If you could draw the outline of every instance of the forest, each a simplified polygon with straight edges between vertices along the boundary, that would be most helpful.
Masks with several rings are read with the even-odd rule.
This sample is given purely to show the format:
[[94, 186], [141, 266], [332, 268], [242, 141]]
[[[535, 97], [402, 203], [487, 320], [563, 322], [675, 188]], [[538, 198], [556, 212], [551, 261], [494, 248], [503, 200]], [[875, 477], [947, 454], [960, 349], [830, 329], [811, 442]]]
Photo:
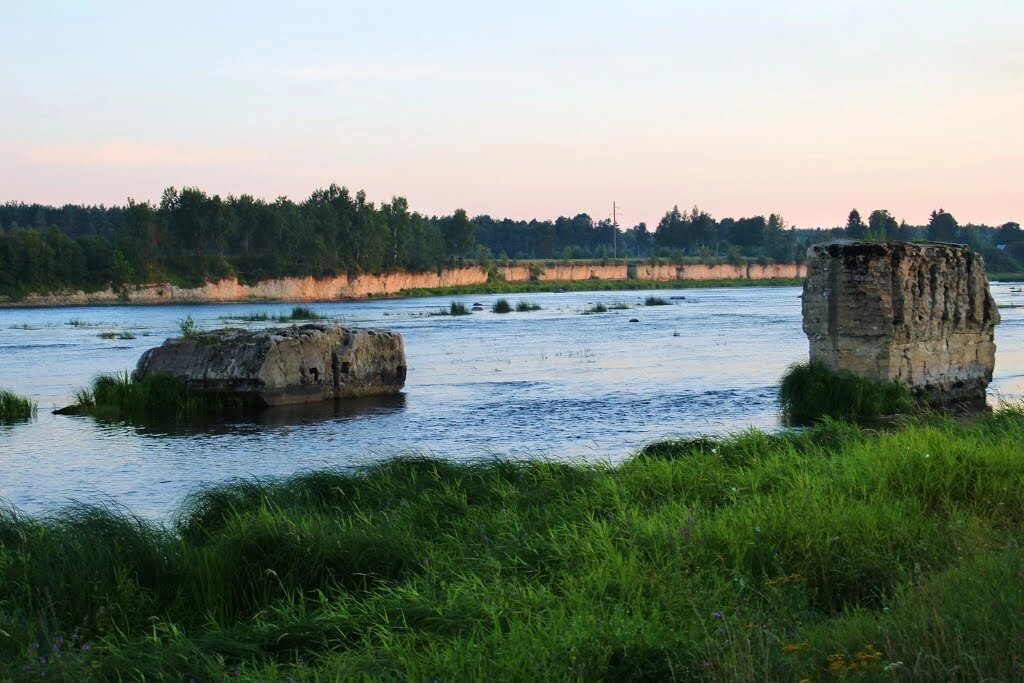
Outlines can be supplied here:
[[165, 189], [158, 204], [128, 200], [124, 206], [51, 206], [10, 202], [0, 205], [0, 294], [17, 297], [30, 293], [121, 288], [134, 283], [167, 281], [187, 287], [230, 276], [248, 283], [283, 276], [330, 276], [397, 271], [424, 272], [475, 261], [485, 267], [494, 260], [549, 259], [668, 259], [678, 262], [800, 262], [809, 244], [836, 237], [964, 242], [984, 254], [990, 272], [1024, 272], [1024, 234], [1014, 221], [998, 226], [960, 225], [950, 213], [938, 208], [925, 226], [913, 226], [898, 220], [885, 210], [873, 210], [865, 223], [858, 211], [851, 211], [844, 225], [826, 228], [795, 228], [778, 215], [717, 219], [699, 208], [668, 210], [652, 231], [643, 222], [626, 229], [584, 214], [552, 220], [497, 219], [486, 215], [471, 217], [462, 208], [446, 216], [426, 216], [411, 209], [403, 197], [375, 205], [362, 193], [332, 184], [298, 203], [282, 196], [271, 202], [248, 195], [220, 197], [194, 187]]

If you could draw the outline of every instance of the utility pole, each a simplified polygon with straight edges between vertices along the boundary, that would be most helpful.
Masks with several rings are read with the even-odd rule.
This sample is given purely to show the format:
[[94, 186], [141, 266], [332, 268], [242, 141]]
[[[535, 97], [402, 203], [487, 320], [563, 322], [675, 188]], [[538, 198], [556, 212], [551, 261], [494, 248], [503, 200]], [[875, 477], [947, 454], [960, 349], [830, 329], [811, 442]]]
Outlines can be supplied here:
[[613, 258], [617, 258], [617, 207], [616, 202], [613, 201]]

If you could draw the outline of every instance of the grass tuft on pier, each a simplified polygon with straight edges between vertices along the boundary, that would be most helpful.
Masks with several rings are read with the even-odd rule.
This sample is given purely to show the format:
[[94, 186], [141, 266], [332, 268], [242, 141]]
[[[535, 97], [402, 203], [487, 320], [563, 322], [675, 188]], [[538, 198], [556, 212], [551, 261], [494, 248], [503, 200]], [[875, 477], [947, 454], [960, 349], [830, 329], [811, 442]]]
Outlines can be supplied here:
[[101, 418], [134, 421], [147, 421], [165, 419], [188, 419], [207, 416], [215, 416], [240, 410], [242, 405], [238, 398], [227, 394], [211, 392], [200, 392], [189, 389], [182, 381], [169, 375], [158, 374], [150, 375], [137, 382], [126, 372], [105, 374], [95, 377], [90, 386], [78, 389], [74, 395], [74, 405], [62, 412], [77, 414], [89, 414]]
[[871, 418], [912, 412], [917, 409], [909, 388], [905, 383], [896, 381], [880, 381], [863, 378], [849, 371], [834, 371], [818, 363], [793, 365], [784, 373], [779, 390], [779, 400], [784, 414], [791, 424], [806, 425], [826, 417], [841, 419]]
[[1024, 676], [1024, 593], [1021, 589], [1024, 530], [1024, 412], [1007, 408], [966, 423], [935, 417], [880, 433], [828, 418], [801, 432], [771, 434], [755, 431], [653, 444], [620, 465], [492, 460], [462, 464], [421, 457], [396, 458], [357, 470], [326, 470], [272, 480], [239, 480], [195, 491], [167, 524], [146, 521], [123, 509], [77, 505], [38, 518], [0, 509], [0, 679], [116, 680], [142, 677], [175, 680], [565, 680], [1017, 680]]

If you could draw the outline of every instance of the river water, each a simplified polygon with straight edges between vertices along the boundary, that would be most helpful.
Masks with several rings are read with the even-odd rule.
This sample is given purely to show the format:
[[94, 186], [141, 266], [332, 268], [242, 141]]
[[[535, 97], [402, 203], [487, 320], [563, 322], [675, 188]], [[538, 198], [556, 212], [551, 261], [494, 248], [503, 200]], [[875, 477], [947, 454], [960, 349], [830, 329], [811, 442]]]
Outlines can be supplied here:
[[[807, 343], [801, 329], [799, 287], [748, 287], [657, 291], [673, 305], [649, 307], [639, 305], [650, 292], [555, 293], [505, 296], [514, 304], [522, 299], [542, 305], [542, 311], [501, 315], [489, 312], [497, 296], [486, 295], [316, 304], [313, 310], [349, 326], [390, 328], [404, 334], [409, 368], [406, 389], [399, 397], [265, 411], [256, 419], [221, 422], [197, 428], [162, 429], [96, 421], [86, 416], [52, 416], [51, 409], [71, 404], [73, 392], [97, 374], [131, 369], [143, 351], [178, 333], [179, 322], [190, 314], [204, 330], [233, 323], [222, 318], [259, 313], [288, 314], [291, 304], [262, 304], [24, 309], [0, 310], [0, 386], [37, 399], [40, 413], [32, 422], [0, 426], [0, 498], [34, 514], [74, 501], [117, 502], [146, 517], [163, 518], [172, 512], [186, 493], [200, 485], [240, 477], [288, 475], [302, 470], [357, 465], [396, 454], [421, 453], [460, 460], [500, 457], [619, 461], [647, 442], [674, 436], [730, 432], [750, 426], [771, 429], [780, 425], [774, 387], [787, 365], [806, 358]], [[1004, 318], [997, 332], [997, 368], [991, 394], [1014, 398], [1024, 393], [1024, 307], [1020, 285], [996, 283], [992, 288]], [[430, 316], [453, 300], [483, 304], [486, 311], [459, 318]], [[630, 304], [630, 309], [585, 316], [580, 312], [592, 304]], [[103, 339], [100, 333], [130, 331], [134, 339]]]

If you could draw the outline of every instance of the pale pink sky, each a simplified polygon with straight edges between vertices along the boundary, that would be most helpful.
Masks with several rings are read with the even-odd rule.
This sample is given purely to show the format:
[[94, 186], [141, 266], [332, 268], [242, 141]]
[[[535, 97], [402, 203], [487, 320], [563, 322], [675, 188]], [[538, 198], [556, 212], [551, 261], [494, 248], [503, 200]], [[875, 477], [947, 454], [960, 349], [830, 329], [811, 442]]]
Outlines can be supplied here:
[[962, 222], [1024, 221], [1024, 135], [1020, 124], [1024, 103], [1024, 3], [1014, 0], [876, 2], [872, 0], [727, 0], [720, 2], [528, 2], [488, 8], [472, 2], [410, 3], [179, 3], [154, 9], [127, 2], [44, 2], [0, 8], [0, 201], [122, 204], [127, 197], [156, 200], [165, 186], [195, 185], [214, 193], [301, 198], [332, 181], [366, 191], [373, 201], [404, 195], [416, 211], [441, 214], [461, 208], [498, 217], [543, 218], [586, 212], [599, 219], [610, 215], [613, 199], [622, 207], [620, 224], [653, 223], [672, 205], [699, 205], [719, 217], [778, 212], [798, 226], [840, 225], [850, 208], [886, 208], [911, 223], [923, 223], [932, 209], [944, 206]]

